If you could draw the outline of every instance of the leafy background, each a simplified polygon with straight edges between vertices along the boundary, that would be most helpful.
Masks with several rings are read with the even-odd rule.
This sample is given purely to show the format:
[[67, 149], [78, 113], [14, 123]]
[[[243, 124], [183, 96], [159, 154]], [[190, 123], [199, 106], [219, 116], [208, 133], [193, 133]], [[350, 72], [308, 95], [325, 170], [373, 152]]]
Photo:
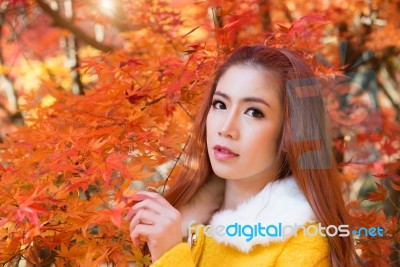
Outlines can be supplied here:
[[348, 200], [348, 208], [352, 215], [352, 228], [382, 226], [385, 236], [354, 236], [359, 266], [399, 266], [399, 220], [400, 163], [399, 159], [400, 107], [399, 86], [400, 2], [392, 0], [325, 1], [273, 0], [212, 1], [164, 0], [88, 0], [1, 0], [0, 5], [0, 216], [0, 263], [10, 266], [94, 266], [102, 264], [148, 266], [151, 258], [140, 248], [133, 248], [128, 233], [128, 225], [122, 218], [129, 205], [129, 196], [136, 191], [152, 187], [163, 193], [168, 183], [176, 182], [191, 127], [205, 89], [209, 87], [214, 70], [235, 47], [250, 43], [262, 43], [274, 47], [286, 47], [300, 51], [319, 77], [334, 140], [333, 147], [346, 183], [342, 193]]

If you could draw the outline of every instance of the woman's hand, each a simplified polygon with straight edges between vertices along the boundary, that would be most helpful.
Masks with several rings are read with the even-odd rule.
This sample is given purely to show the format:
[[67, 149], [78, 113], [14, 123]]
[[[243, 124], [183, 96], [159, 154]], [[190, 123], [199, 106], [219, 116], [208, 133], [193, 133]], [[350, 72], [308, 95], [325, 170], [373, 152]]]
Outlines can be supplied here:
[[177, 244], [182, 242], [181, 225], [181, 214], [164, 198], [160, 194], [146, 191], [140, 191], [133, 195], [132, 199], [139, 202], [132, 206], [125, 218], [126, 220], [130, 221], [130, 236], [134, 246], [140, 246], [140, 236], [145, 237], [152, 257], [152, 262], [154, 262], [167, 251]]

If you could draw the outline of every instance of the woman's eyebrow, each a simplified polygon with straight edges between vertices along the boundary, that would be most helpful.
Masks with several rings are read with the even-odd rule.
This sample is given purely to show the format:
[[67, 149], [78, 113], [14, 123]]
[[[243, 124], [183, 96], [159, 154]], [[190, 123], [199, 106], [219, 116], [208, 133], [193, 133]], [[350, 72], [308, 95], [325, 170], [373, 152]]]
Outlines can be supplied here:
[[[264, 100], [260, 98], [254, 97], [244, 97], [246, 98], [241, 98], [240, 101], [245, 102], [256, 102], [264, 104], [270, 108], [272, 107]], [[229, 96], [226, 94], [219, 91], [217, 91], [213, 94], [216, 95], [218, 95], [228, 100], [231, 100]]]

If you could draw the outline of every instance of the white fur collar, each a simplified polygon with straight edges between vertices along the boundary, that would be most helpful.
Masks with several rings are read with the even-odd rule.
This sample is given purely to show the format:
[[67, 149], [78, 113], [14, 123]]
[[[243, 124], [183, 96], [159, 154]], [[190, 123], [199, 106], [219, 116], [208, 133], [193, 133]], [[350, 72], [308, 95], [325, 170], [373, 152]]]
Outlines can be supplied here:
[[[225, 180], [214, 176], [201, 187], [191, 200], [180, 209], [182, 220], [182, 236], [188, 237], [188, 228], [191, 221], [195, 224], [201, 224], [208, 225], [215, 230], [218, 225], [226, 226], [237, 223], [243, 225], [247, 224], [252, 225], [259, 223], [263, 226], [274, 225], [278, 226], [279, 222], [283, 225], [293, 225], [302, 226], [309, 222], [316, 222], [315, 216], [311, 207], [298, 186], [293, 176], [269, 183], [257, 194], [241, 204], [235, 209], [219, 211], [215, 212], [222, 204], [225, 186]], [[297, 231], [292, 231], [292, 233], [282, 237], [276, 236], [254, 236], [249, 242], [246, 236], [225, 236], [212, 235], [216, 242], [221, 243], [235, 247], [241, 251], [246, 253], [250, 251], [254, 245], [260, 244], [265, 245], [273, 241], [283, 241]], [[269, 233], [274, 232], [271, 228]], [[286, 233], [291, 229], [287, 228]], [[190, 237], [188, 241], [190, 244]]]

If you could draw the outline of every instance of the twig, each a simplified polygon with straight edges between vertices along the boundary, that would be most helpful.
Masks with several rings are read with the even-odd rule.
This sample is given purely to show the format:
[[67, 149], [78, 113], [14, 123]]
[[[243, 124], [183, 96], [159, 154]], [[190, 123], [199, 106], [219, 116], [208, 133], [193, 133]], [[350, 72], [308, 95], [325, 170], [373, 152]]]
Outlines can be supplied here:
[[191, 137], [191, 135], [190, 135], [182, 151], [179, 155], [174, 165], [165, 181], [163, 186], [163, 190], [161, 194], [163, 197], [165, 189], [167, 184], [169, 180], [171, 175], [180, 159], [182, 154], [184, 151]]
[[162, 96], [150, 102], [146, 103], [144, 107], [140, 109], [142, 110], [140, 111], [142, 111], [149, 106], [154, 104], [158, 102], [164, 98], [166, 97], [164, 96]]
[[60, 27], [68, 30], [72, 33], [79, 39], [88, 44], [99, 50], [104, 52], [108, 52], [113, 50], [115, 49], [111, 46], [98, 42], [95, 38], [91, 37], [87, 34], [81, 29], [72, 23], [68, 20], [62, 17], [59, 13], [55, 11], [43, 0], [38, 0], [36, 1], [43, 11], [53, 19], [54, 23]]
[[185, 113], [191, 120], [192, 122], [194, 118], [193, 119], [193, 115], [192, 117], [189, 112], [182, 106], [181, 102], [177, 101], [179, 102], [177, 102], [179, 106], [183, 109]]

